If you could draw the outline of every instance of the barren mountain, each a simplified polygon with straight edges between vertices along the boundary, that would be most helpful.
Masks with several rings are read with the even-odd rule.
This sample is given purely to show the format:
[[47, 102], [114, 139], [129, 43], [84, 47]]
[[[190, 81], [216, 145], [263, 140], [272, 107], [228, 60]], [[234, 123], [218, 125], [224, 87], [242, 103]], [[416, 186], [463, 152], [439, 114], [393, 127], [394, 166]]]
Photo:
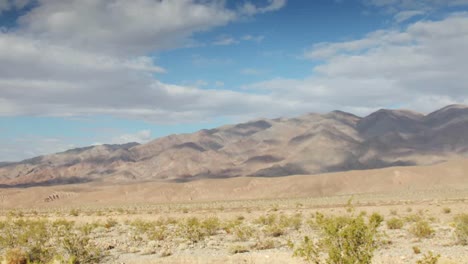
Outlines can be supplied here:
[[96, 181], [111, 182], [125, 182], [159, 180], [185, 181], [202, 178], [225, 178], [241, 176], [257, 176], [270, 177], [377, 168], [393, 166], [418, 165], [432, 164], [456, 157], [468, 157], [468, 106], [452, 105], [426, 115], [404, 110], [380, 110], [363, 118], [348, 113], [337, 111], [322, 115], [310, 114], [294, 118], [262, 119], [240, 124], [223, 126], [215, 129], [203, 130], [190, 134], [173, 135], [157, 139], [145, 144], [105, 145], [88, 147], [35, 158], [15, 163], [0, 163], [0, 185], [5, 186], [24, 186]]

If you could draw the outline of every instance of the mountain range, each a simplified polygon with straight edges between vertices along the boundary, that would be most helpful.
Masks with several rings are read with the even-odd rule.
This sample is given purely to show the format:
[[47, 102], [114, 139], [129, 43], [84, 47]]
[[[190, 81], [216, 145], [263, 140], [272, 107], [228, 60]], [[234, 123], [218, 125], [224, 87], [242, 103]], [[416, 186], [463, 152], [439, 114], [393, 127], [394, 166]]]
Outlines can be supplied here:
[[261, 119], [234, 125], [229, 125], [188, 134], [172, 135], [153, 140], [145, 144], [131, 143], [120, 145], [101, 145], [74, 149], [59, 153], [37, 157], [19, 162], [12, 163], [0, 162], [0, 187], [18, 187], [88, 182], [115, 183], [157, 181], [173, 181], [180, 182], [206, 178], [227, 178], [243, 176], [270, 177], [297, 175], [308, 175], [331, 172], [380, 168], [394, 166], [424, 165], [433, 164], [458, 157], [468, 157], [468, 105], [451, 105], [426, 115], [406, 110], [379, 110], [365, 117], [361, 117], [341, 111], [335, 111], [325, 114], [308, 114], [293, 118]]

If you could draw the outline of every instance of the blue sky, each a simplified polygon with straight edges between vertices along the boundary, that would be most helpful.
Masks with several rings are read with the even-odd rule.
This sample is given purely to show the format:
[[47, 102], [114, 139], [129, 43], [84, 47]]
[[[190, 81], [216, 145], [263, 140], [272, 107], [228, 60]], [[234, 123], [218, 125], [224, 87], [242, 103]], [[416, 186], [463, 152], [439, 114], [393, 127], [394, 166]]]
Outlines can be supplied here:
[[379, 108], [407, 108], [427, 113], [451, 103], [468, 103], [468, 78], [465, 72], [468, 62], [468, 0], [354, 0], [323, 0], [309, 1], [291, 0], [233, 1], [211, 0], [135, 1], [113, 0], [86, 1], [74, 0], [0, 0], [0, 161], [14, 161], [91, 144], [117, 144], [134, 141], [143, 143], [160, 136], [176, 133], [184, 133], [257, 118], [300, 115], [309, 112], [322, 113], [337, 109], [365, 115]]

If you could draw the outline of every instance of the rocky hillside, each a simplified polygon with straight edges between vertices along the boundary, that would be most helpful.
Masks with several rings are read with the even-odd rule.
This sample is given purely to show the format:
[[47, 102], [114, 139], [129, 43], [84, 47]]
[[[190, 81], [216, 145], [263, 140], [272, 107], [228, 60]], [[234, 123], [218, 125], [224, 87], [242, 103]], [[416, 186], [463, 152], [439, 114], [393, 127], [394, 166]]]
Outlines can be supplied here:
[[146, 144], [104, 145], [75, 149], [60, 153], [35, 158], [16, 163], [0, 163], [0, 186], [24, 186], [96, 181], [113, 182], [160, 180], [186, 181], [201, 178], [224, 178], [242, 176], [257, 176], [268, 177], [378, 168], [399, 165], [431, 164], [459, 156], [468, 156], [468, 106], [452, 105], [426, 115], [404, 110], [380, 110], [363, 118], [344, 112], [336, 111], [321, 115], [317, 114], [309, 114], [295, 118], [262, 119], [235, 125], [230, 125], [189, 134], [173, 135], [157, 139]]

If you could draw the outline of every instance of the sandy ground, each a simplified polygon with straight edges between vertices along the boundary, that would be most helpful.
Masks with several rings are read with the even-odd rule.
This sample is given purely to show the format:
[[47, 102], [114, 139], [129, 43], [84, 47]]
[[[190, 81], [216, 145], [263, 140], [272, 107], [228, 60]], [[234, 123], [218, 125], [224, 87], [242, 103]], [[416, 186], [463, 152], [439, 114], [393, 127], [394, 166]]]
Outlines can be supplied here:
[[[0, 220], [6, 220], [9, 214], [26, 219], [47, 219], [53, 221], [59, 219], [74, 221], [78, 226], [94, 223], [98, 226], [91, 233], [93, 243], [104, 249], [107, 256], [102, 263], [305, 263], [302, 259], [295, 257], [289, 243], [298, 244], [306, 235], [316, 239], [321, 238], [321, 233], [308, 223], [318, 211], [326, 215], [347, 215], [348, 201], [352, 200], [355, 215], [361, 213], [368, 216], [375, 212], [381, 214], [385, 220], [379, 229], [381, 243], [375, 252], [373, 263], [414, 263], [429, 251], [442, 255], [438, 264], [468, 264], [468, 247], [457, 243], [454, 233], [454, 217], [468, 212], [468, 162], [464, 159], [426, 167], [403, 167], [320, 175], [284, 177], [271, 179], [259, 178], [242, 178], [222, 180], [206, 180], [184, 183], [142, 183], [113, 186], [94, 184], [40, 187], [21, 189], [0, 189], [0, 201], [2, 206]], [[201, 221], [210, 217], [219, 218], [220, 225], [215, 232], [196, 242], [190, 241], [180, 235], [178, 229], [181, 223], [194, 216]], [[278, 219], [282, 216], [301, 218], [299, 228], [284, 227], [280, 236], [268, 235], [267, 226], [258, 222], [258, 218], [272, 215]], [[163, 239], [151, 239], [143, 232], [135, 230], [134, 223], [141, 221], [155, 222], [159, 220], [164, 222], [165, 234]], [[410, 231], [413, 224], [410, 219], [418, 216], [430, 224], [435, 233], [427, 238], [416, 238]], [[249, 235], [241, 238], [223, 227], [237, 220], [239, 226], [250, 230]], [[400, 229], [390, 230], [385, 223], [391, 218], [404, 219], [404, 226]], [[111, 219], [117, 223], [108, 228], [101, 227]], [[245, 253], [233, 253], [233, 247], [241, 247]], [[413, 247], [418, 247], [422, 253], [415, 253]], [[268, 241], [268, 246], [260, 246]]]

